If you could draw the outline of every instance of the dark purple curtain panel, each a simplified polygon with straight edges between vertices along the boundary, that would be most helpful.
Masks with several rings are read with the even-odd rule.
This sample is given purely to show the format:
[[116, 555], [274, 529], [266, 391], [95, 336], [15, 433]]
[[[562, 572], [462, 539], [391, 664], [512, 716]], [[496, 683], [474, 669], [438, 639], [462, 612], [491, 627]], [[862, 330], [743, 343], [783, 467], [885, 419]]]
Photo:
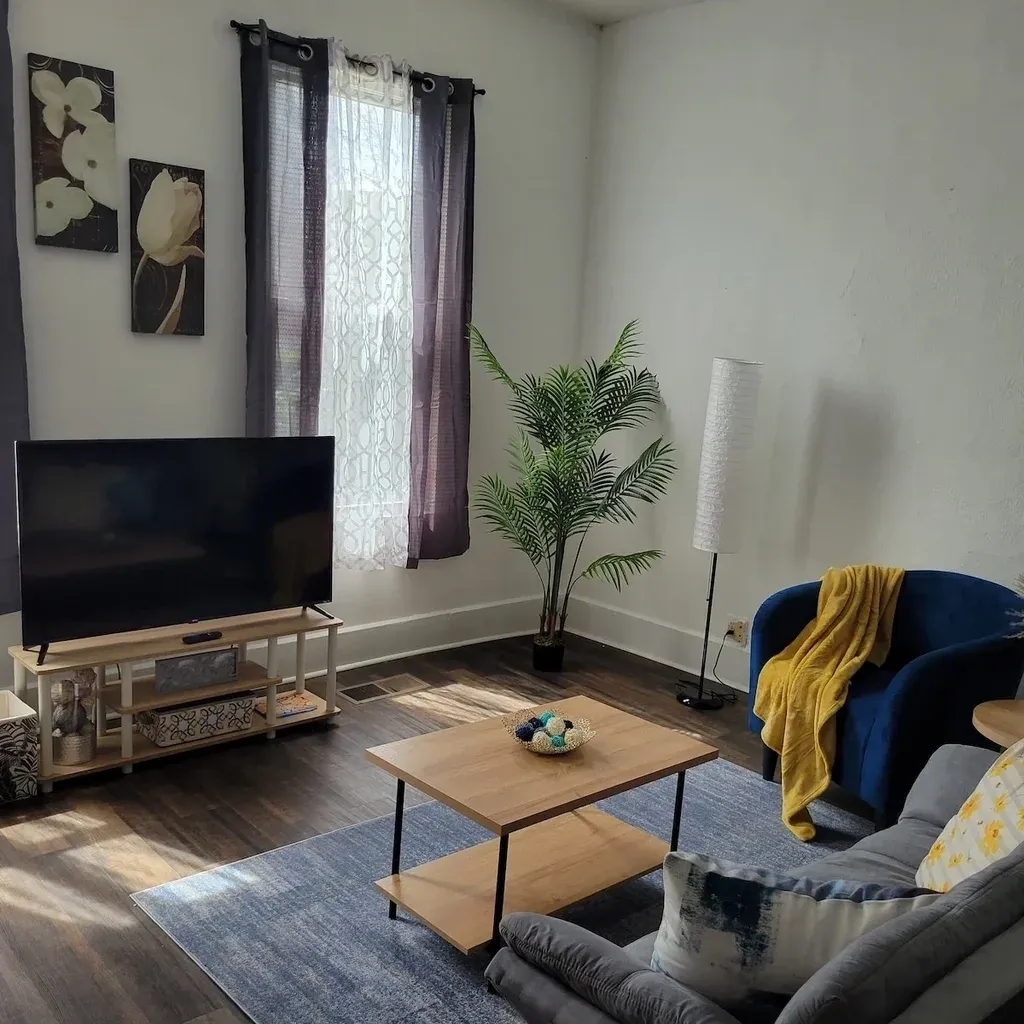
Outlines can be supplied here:
[[310, 436], [318, 433], [324, 291], [324, 248], [329, 70], [328, 42], [323, 39], [295, 39], [270, 32], [261, 20], [258, 31], [240, 30], [247, 285], [246, 316], [247, 342], [246, 431], [249, 436]]
[[411, 454], [410, 547], [409, 565], [414, 568], [421, 559], [442, 559], [464, 554], [470, 543], [468, 478], [470, 426], [470, 355], [467, 332], [472, 306], [475, 153], [474, 82], [429, 76], [415, 84], [416, 135], [414, 145], [414, 185], [413, 204], [414, 391]]
[[0, 0], [0, 156], [0, 614], [10, 613], [19, 607], [19, 588], [14, 453], [15, 442], [29, 438], [27, 377], [16, 226], [14, 137], [12, 85], [12, 64], [8, 24], [9, 0]]

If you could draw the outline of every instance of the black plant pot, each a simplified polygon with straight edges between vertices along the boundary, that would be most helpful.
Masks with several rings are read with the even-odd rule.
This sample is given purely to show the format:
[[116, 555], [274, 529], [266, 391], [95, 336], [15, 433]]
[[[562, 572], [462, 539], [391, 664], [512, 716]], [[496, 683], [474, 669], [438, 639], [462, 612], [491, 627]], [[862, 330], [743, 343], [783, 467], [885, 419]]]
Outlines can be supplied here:
[[562, 672], [565, 649], [565, 645], [561, 643], [554, 644], [540, 643], [535, 639], [533, 646], [533, 667], [535, 671], [544, 672]]

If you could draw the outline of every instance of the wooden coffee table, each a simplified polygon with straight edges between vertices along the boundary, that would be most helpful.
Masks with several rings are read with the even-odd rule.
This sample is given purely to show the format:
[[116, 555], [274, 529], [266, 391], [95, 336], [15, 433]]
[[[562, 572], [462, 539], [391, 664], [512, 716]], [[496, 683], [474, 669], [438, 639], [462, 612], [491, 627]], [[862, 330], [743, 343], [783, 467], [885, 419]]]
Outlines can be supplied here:
[[[589, 718], [597, 736], [582, 748], [564, 756], [540, 756], [514, 744], [499, 719], [490, 719], [368, 749], [367, 758], [398, 779], [391, 875], [374, 883], [388, 899], [390, 918], [399, 905], [465, 954], [498, 941], [498, 924], [505, 911], [551, 913], [659, 868], [667, 852], [678, 845], [685, 770], [718, 758], [717, 748], [582, 696], [574, 696], [538, 706], [537, 711], [555, 707], [570, 718]], [[400, 872], [404, 794], [407, 783], [473, 820], [499, 838]], [[670, 843], [590, 806], [597, 801], [674, 774], [678, 776]]]

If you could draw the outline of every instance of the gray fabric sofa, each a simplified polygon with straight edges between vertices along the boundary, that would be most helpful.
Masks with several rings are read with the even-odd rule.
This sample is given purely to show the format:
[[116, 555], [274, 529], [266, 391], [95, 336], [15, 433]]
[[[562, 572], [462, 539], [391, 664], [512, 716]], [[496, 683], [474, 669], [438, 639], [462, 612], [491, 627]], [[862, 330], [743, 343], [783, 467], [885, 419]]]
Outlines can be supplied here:
[[[485, 971], [490, 985], [510, 1002], [529, 1024], [900, 1024], [1021, 1024], [1024, 1020], [1024, 844], [1008, 857], [964, 882], [926, 908], [908, 914], [862, 937], [816, 974], [785, 1005], [752, 1005], [735, 1016], [649, 967], [655, 934], [645, 936], [624, 949], [566, 921], [534, 914], [510, 914], [500, 926], [505, 943]], [[913, 884], [919, 861], [998, 755], [991, 751], [968, 746], [945, 746], [935, 753], [913, 787], [897, 825], [794, 872], [804, 877]]]

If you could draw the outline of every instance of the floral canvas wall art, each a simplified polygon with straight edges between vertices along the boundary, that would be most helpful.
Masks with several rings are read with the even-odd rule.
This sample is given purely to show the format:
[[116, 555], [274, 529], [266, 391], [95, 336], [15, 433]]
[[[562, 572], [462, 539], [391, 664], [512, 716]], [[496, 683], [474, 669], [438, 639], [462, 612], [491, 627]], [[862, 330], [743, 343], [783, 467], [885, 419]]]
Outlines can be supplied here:
[[130, 181], [131, 253], [131, 298], [132, 330], [137, 333], [203, 336], [205, 328], [205, 182], [203, 170], [133, 159], [129, 161]]
[[118, 252], [118, 186], [116, 162], [114, 76], [112, 71], [36, 54], [28, 54], [30, 123], [36, 238], [37, 244], [107, 252]]

